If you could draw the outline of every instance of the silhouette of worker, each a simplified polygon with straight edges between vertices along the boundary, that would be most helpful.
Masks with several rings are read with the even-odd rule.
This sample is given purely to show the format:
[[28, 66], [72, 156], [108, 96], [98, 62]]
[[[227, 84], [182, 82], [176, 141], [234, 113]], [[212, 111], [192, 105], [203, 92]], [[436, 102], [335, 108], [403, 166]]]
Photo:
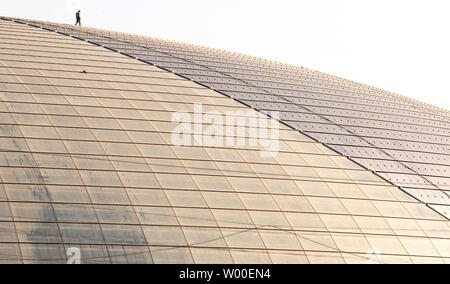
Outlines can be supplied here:
[[79, 10], [76, 14], [76, 24], [74, 25], [79, 25], [81, 28], [81, 11]]

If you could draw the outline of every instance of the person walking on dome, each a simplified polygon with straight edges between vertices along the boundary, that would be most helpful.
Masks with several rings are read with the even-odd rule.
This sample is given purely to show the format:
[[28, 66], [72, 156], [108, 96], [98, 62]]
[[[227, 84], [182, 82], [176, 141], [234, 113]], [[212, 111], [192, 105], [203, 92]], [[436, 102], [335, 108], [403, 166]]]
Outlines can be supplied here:
[[74, 25], [79, 25], [81, 28], [81, 12], [79, 9], [78, 12], [76, 14], [76, 24]]

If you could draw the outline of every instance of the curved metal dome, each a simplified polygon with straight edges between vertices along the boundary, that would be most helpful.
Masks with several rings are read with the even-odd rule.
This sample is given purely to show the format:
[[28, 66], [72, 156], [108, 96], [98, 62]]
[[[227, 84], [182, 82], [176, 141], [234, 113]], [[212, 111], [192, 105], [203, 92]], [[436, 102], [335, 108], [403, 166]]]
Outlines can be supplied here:
[[[448, 220], [448, 127], [450, 123], [448, 113], [386, 92], [313, 71], [246, 56], [195, 46], [93, 29], [33, 21], [0, 18], [0, 263], [63, 263], [68, 261], [67, 251], [71, 248], [80, 248], [82, 263], [399, 263], [450, 262], [450, 228]], [[263, 146], [174, 146], [172, 136], [176, 124], [171, 117], [177, 111], [193, 114], [196, 104], [202, 104], [204, 110], [224, 114], [228, 112], [267, 113], [280, 110], [280, 121], [270, 119], [279, 129], [279, 152], [272, 157], [260, 156]]]

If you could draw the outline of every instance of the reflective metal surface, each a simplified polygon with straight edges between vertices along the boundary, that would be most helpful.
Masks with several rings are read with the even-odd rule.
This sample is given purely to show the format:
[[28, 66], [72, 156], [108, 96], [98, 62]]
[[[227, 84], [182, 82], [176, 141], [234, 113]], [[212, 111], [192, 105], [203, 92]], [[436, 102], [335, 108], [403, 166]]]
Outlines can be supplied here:
[[[0, 262], [39, 263], [67, 262], [67, 248], [79, 246], [85, 263], [367, 263], [376, 260], [383, 263], [450, 262], [450, 229], [448, 218], [450, 182], [449, 177], [449, 113], [394, 94], [310, 70], [219, 50], [101, 30], [49, 23], [1, 18], [0, 24]], [[281, 111], [281, 151], [275, 158], [264, 159], [255, 154], [259, 148], [173, 147], [169, 138], [174, 126], [170, 119], [175, 110], [192, 111], [192, 105], [199, 102], [217, 111], [254, 109], [264, 113], [275, 110]]]

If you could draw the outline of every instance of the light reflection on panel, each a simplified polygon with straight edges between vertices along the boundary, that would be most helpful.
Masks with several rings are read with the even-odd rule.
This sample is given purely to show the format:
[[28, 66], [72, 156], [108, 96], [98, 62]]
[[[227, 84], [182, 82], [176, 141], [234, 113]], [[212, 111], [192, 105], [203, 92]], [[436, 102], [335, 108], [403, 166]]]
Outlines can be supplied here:
[[[447, 261], [450, 256], [445, 250], [422, 250], [416, 243], [448, 243], [448, 239], [428, 238], [437, 230], [444, 235], [449, 233], [448, 221], [387, 182], [295, 131], [283, 129], [286, 138], [281, 141], [282, 153], [270, 160], [263, 160], [250, 149], [211, 147], [181, 149], [167, 145], [173, 125], [169, 123], [171, 113], [181, 107], [190, 109], [193, 102], [209, 100], [209, 108], [220, 111], [244, 109], [243, 105], [173, 74], [93, 45], [37, 28], [8, 21], [0, 21], [0, 39], [21, 31], [23, 43], [8, 39], [8, 47], [24, 46], [14, 54], [8, 49], [1, 50], [0, 75], [0, 137], [3, 148], [0, 152], [0, 210], [7, 225], [18, 224], [3, 228], [10, 233], [7, 237], [18, 246], [6, 250], [0, 244], [0, 252], [10, 256], [7, 260], [29, 263], [66, 262], [68, 247], [80, 247], [86, 263], [340, 263], [367, 262], [367, 250], [380, 245], [385, 262], [395, 262], [391, 254], [398, 253], [402, 262], [414, 261], [409, 256]], [[448, 188], [447, 165], [449, 119], [446, 113], [376, 89], [306, 69], [211, 49], [92, 29], [46, 23], [35, 24], [88, 40], [168, 69], [223, 93], [265, 113], [275, 110], [281, 111], [280, 119], [295, 129], [302, 131], [408, 191], [412, 195], [447, 217], [448, 193], [439, 188]], [[44, 35], [46, 45], [52, 45], [53, 53], [41, 48], [34, 32]], [[419, 225], [419, 221], [435, 222], [435, 226]], [[81, 51], [72, 53], [64, 48], [68, 45]]]

